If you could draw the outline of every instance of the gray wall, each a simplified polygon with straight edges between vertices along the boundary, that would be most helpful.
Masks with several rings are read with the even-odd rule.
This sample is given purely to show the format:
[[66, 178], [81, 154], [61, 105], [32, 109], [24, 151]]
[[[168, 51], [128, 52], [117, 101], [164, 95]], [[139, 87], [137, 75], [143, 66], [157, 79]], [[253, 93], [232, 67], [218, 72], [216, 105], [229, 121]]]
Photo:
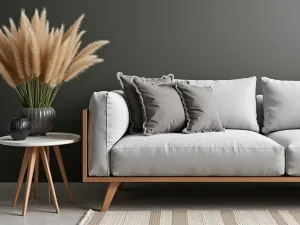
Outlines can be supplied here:
[[[115, 77], [116, 72], [121, 71], [125, 73], [146, 76], [158, 76], [168, 73], [174, 73], [177, 78], [198, 79], [228, 79], [255, 76], [267, 76], [280, 79], [299, 79], [300, 71], [300, 1], [294, 0], [253, 0], [249, 1], [235, 0], [155, 0], [148, 1], [134, 0], [118, 1], [109, 0], [103, 1], [97, 0], [49, 0], [45, 1], [37, 0], [12, 0], [3, 2], [0, 11], [0, 24], [7, 24], [10, 16], [17, 20], [21, 8], [25, 8], [28, 14], [32, 14], [34, 8], [47, 7], [50, 21], [55, 25], [62, 23], [69, 24], [81, 14], [86, 13], [83, 29], [88, 31], [84, 38], [85, 43], [98, 39], [110, 39], [111, 44], [98, 53], [106, 60], [104, 64], [97, 65], [83, 74], [77, 79], [63, 86], [54, 104], [58, 114], [54, 131], [60, 131], [81, 133], [81, 110], [87, 107], [91, 94], [95, 91], [118, 89], [119, 85]], [[0, 146], [0, 181], [16, 181], [21, 163], [24, 150]], [[1, 79], [0, 84], [0, 135], [6, 135], [6, 124], [15, 114], [19, 106], [18, 100], [15, 93]], [[81, 181], [81, 144], [70, 145], [63, 148], [63, 155], [67, 172], [71, 181]], [[52, 156], [52, 168], [55, 180], [61, 180], [56, 162]]]

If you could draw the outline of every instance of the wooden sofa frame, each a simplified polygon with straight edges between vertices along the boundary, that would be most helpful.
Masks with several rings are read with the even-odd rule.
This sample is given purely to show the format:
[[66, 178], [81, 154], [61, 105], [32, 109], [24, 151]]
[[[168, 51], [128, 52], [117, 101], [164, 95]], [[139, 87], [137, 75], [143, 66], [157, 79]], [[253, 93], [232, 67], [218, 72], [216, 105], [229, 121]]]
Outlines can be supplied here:
[[197, 182], [212, 182], [210, 183], [219, 182], [223, 182], [227, 183], [234, 182], [300, 182], [300, 177], [287, 176], [269, 177], [241, 177], [243, 176], [235, 177], [221, 177], [217, 176], [207, 177], [209, 176], [201, 177], [139, 177], [116, 177], [112, 176], [106, 177], [88, 177], [88, 132], [89, 110], [84, 108], [82, 116], [82, 126], [83, 130], [82, 139], [82, 155], [83, 153], [82, 162], [82, 176], [83, 182], [97, 182], [108, 183], [107, 191], [100, 211], [107, 211], [112, 200], [117, 190], [121, 187], [123, 183], [128, 182], [136, 182], [134, 183], [141, 182]]

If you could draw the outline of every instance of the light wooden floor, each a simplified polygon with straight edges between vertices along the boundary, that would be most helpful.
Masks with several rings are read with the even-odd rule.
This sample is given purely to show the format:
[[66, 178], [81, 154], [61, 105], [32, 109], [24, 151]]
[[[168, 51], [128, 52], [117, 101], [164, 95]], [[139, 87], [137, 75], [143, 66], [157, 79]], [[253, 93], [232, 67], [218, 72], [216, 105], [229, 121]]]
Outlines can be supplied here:
[[[175, 210], [178, 209], [215, 209], [232, 208], [239, 209], [243, 208], [248, 209], [285, 209], [298, 208], [300, 211], [300, 184], [170, 184], [125, 184], [124, 189], [118, 191], [109, 210], [144, 210], [167, 209]], [[22, 188], [19, 201], [16, 208], [11, 208], [16, 185], [15, 183], [0, 183], [0, 225], [40, 225], [44, 224], [55, 225], [76, 225], [88, 209], [99, 210], [105, 191], [103, 184], [91, 183], [72, 183], [70, 184], [75, 204], [68, 204], [68, 198], [63, 183], [55, 183], [56, 192], [60, 209], [60, 213], [56, 215], [54, 206], [48, 204], [48, 198], [47, 193], [48, 187], [46, 183], [39, 184], [39, 194], [40, 199], [36, 200], [31, 196], [29, 201], [27, 217], [20, 216], [22, 211], [23, 197], [24, 186]]]

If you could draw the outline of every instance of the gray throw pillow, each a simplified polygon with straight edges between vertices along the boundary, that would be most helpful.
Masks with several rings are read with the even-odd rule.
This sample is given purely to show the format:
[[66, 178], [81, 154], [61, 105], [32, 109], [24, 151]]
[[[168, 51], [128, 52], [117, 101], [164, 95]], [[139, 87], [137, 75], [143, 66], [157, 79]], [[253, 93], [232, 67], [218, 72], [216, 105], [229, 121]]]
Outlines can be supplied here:
[[262, 83], [263, 101], [264, 115], [264, 125], [262, 129], [262, 133], [269, 133], [275, 131], [291, 129], [300, 129], [300, 106], [299, 102], [300, 96], [300, 81], [284, 81], [272, 79], [265, 77], [261, 77]]
[[127, 102], [129, 110], [130, 116], [130, 127], [129, 129], [130, 133], [138, 133], [142, 132], [143, 118], [142, 109], [138, 95], [133, 85], [133, 78], [137, 78], [145, 82], [150, 82], [156, 84], [164, 84], [171, 83], [175, 77], [171, 74], [162, 76], [161, 78], [148, 78], [133, 76], [124, 75], [123, 73], [119, 72], [118, 71], [117, 76], [117, 77], [125, 94], [125, 98]]
[[175, 83], [159, 85], [145, 82], [135, 77], [133, 80], [136, 91], [139, 95], [140, 101], [142, 106], [143, 114], [143, 133], [146, 135], [156, 134], [160, 133], [179, 132], [185, 127], [186, 122], [184, 109], [181, 102], [181, 99], [175, 88]]
[[220, 119], [217, 109], [216, 102], [214, 98], [212, 88], [207, 86], [203, 87], [191, 86], [187, 84], [177, 82], [176, 88], [181, 97], [183, 106], [184, 106], [187, 122], [186, 126], [182, 132], [185, 133], [210, 132], [213, 131], [224, 131]]

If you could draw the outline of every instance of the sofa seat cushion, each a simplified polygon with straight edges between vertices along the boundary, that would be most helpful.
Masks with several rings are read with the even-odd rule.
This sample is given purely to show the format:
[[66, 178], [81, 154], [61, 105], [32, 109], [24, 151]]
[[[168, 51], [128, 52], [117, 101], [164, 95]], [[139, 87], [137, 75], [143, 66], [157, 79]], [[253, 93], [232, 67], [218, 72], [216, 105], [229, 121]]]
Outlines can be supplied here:
[[294, 129], [292, 130], [286, 130], [274, 132], [267, 135], [267, 137], [271, 138], [272, 139], [281, 145], [285, 148], [286, 156], [286, 173], [289, 175], [296, 176], [300, 176], [300, 129]]
[[137, 134], [125, 136], [115, 144], [111, 151], [111, 167], [112, 175], [117, 176], [279, 176], [284, 174], [285, 163], [283, 147], [278, 144], [274, 141], [262, 135], [255, 132], [243, 130], [227, 130], [223, 132], [215, 132], [188, 134], [173, 133], [148, 136]]

